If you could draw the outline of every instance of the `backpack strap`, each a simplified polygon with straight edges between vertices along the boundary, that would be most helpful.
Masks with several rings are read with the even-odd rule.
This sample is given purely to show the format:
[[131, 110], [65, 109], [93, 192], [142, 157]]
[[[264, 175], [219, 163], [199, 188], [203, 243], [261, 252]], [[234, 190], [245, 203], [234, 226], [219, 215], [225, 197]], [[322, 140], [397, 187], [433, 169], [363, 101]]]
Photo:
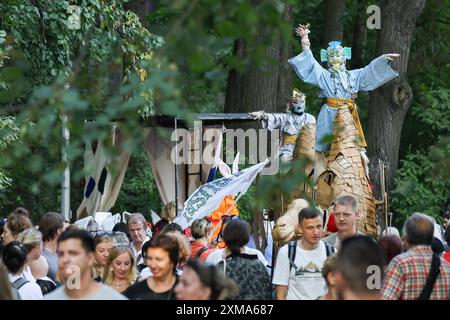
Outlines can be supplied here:
[[424, 287], [421, 292], [419, 297], [418, 300], [428, 300], [430, 297], [433, 290], [434, 285], [440, 272], [440, 263], [441, 265], [440, 257], [434, 253], [433, 252], [431, 267]]
[[22, 277], [21, 277], [17, 279], [12, 283], [12, 285], [13, 287], [18, 290], [24, 285], [29, 282], [31, 282]]
[[205, 247], [200, 248], [195, 255], [194, 258], [200, 258], [200, 257], [203, 253], [209, 249], [206, 245]]
[[[295, 265], [295, 260], [297, 245], [297, 241], [295, 240], [288, 242], [288, 254], [289, 264], [290, 266], [289, 271], [291, 271], [292, 267], [296, 266]], [[297, 269], [296, 267], [295, 269]]]

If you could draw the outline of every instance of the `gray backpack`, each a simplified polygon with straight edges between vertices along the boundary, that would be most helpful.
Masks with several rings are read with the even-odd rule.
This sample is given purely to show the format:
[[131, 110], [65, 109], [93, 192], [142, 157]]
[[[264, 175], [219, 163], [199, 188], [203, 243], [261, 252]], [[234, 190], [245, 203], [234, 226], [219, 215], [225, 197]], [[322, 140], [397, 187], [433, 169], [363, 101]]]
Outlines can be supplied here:
[[16, 300], [22, 300], [21, 295], [20, 297], [19, 289], [24, 285], [31, 281], [29, 281], [22, 277], [21, 277], [12, 282], [12, 290], [14, 297], [15, 295]]

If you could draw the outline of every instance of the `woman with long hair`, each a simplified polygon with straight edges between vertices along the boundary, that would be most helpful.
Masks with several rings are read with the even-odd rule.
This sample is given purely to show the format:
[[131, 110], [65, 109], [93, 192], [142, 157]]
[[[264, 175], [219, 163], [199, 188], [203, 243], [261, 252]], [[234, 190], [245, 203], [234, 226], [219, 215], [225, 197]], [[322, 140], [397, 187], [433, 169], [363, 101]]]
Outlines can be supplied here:
[[104, 268], [108, 260], [109, 255], [113, 245], [113, 240], [110, 233], [100, 230], [94, 234], [95, 250], [95, 260], [94, 265], [92, 269], [92, 275], [94, 280], [101, 282], [104, 272]]
[[20, 232], [17, 238], [17, 241], [21, 242], [25, 247], [27, 251], [27, 257], [26, 262], [24, 268], [23, 277], [29, 281], [36, 282], [37, 275], [35, 271], [34, 273], [32, 263], [39, 263], [40, 257], [41, 257], [43, 244], [42, 239], [42, 234], [37, 228], [33, 227]]
[[14, 300], [18, 298], [19, 297], [14, 296], [11, 284], [9, 280], [8, 273], [8, 272], [4, 265], [0, 262], [0, 300]]
[[131, 249], [128, 244], [115, 244], [112, 249], [109, 255], [107, 263], [105, 266], [104, 271], [103, 282], [111, 287], [117, 291], [121, 293], [128, 289], [136, 280], [136, 270], [135, 259]]
[[27, 257], [25, 266], [22, 275], [26, 280], [37, 283], [40, 287], [43, 294], [46, 294], [56, 289], [57, 285], [52, 279], [47, 276], [49, 270], [49, 266], [46, 258], [42, 255], [43, 249], [43, 237], [41, 232], [35, 227], [22, 231], [18, 236], [17, 240], [22, 243], [23, 243], [27, 251]]

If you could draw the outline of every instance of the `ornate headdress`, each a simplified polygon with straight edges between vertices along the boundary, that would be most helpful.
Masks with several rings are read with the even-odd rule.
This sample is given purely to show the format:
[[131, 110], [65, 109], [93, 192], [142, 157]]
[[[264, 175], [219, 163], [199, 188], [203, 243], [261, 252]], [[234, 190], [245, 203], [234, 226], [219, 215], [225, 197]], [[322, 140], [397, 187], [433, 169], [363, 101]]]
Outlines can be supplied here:
[[351, 59], [351, 47], [342, 47], [340, 41], [330, 41], [327, 50], [321, 49], [320, 55], [322, 62], [328, 62], [329, 67], [332, 67], [335, 71], [339, 71], [340, 66], [345, 64], [345, 60]]
[[297, 89], [295, 88], [294, 87], [292, 94], [292, 98], [300, 98], [304, 96], [304, 93], [303, 93]]

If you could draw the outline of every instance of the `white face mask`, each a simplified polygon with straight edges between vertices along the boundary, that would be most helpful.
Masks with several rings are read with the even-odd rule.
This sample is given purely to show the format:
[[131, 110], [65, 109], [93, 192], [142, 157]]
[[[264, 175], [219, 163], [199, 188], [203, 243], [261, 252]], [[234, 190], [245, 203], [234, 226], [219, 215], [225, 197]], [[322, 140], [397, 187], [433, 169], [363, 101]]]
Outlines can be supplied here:
[[293, 113], [300, 114], [304, 112], [305, 108], [305, 100], [303, 100], [295, 104], [293, 103], [291, 106], [291, 110]]

